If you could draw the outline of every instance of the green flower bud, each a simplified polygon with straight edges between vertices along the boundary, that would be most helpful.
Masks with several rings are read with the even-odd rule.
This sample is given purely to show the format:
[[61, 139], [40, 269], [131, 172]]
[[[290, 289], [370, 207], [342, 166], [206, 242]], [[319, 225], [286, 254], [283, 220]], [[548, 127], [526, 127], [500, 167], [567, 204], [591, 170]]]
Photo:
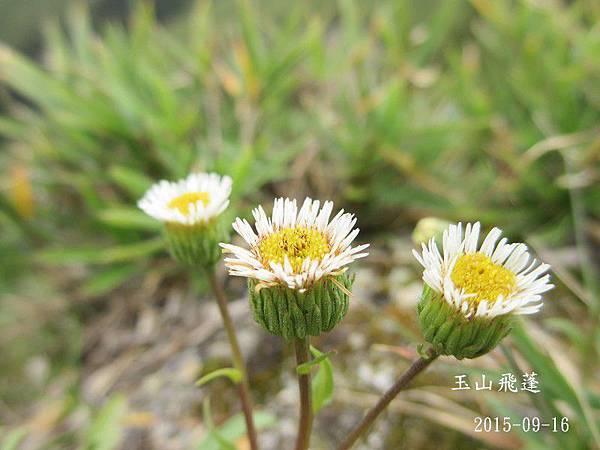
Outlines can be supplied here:
[[439, 242], [445, 229], [451, 224], [448, 221], [434, 217], [425, 217], [418, 221], [412, 233], [412, 240], [417, 245], [428, 242], [432, 238]]
[[261, 283], [255, 279], [249, 278], [248, 283], [250, 305], [254, 319], [267, 331], [275, 335], [283, 336], [286, 340], [303, 339], [308, 336], [317, 336], [334, 328], [342, 319], [348, 311], [349, 301], [349, 295], [355, 276], [344, 273], [340, 275], [323, 278], [317, 281], [303, 292], [280, 285], [263, 287]]
[[466, 317], [464, 313], [450, 305], [441, 294], [425, 285], [420, 301], [417, 307], [417, 315], [424, 338], [429, 343], [436, 354], [453, 356], [458, 359], [478, 357], [492, 350], [512, 329], [512, 315], [473, 317], [475, 316]]

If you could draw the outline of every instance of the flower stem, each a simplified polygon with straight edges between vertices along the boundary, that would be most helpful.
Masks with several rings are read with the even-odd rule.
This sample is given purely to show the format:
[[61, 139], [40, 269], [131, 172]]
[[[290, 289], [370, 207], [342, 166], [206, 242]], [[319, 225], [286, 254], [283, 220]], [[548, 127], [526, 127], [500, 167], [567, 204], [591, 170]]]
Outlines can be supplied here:
[[251, 450], [258, 450], [256, 429], [255, 429], [252, 411], [252, 401], [250, 393], [248, 377], [246, 366], [241, 352], [233, 323], [228, 308], [226, 295], [222, 286], [217, 280], [214, 269], [206, 269], [206, 274], [216, 298], [219, 309], [228, 338], [230, 345], [234, 367], [241, 373], [242, 377], [238, 385], [240, 398], [243, 412], [245, 419], [247, 434]]
[[408, 369], [378, 401], [348, 435], [341, 445], [338, 448], [338, 450], [347, 450], [351, 448], [362, 435], [366, 433], [377, 417], [386, 409], [389, 404], [416, 376], [427, 368], [438, 356], [430, 351], [427, 357], [420, 357], [412, 363]]
[[[298, 374], [298, 381], [300, 401], [300, 413], [297, 438], [295, 448], [295, 450], [307, 450], [309, 446], [313, 419], [311, 391], [311, 377], [309, 372], [305, 374]], [[296, 339], [295, 344], [295, 349], [297, 366], [308, 362], [310, 358], [309, 347], [309, 337], [302, 339]]]

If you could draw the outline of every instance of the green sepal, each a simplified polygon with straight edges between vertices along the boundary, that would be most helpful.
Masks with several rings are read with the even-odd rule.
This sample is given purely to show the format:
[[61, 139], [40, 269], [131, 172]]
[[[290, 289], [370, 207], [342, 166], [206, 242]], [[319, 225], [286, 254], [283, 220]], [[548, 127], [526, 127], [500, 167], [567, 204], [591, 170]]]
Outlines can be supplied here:
[[[349, 295], [354, 279], [354, 275], [344, 274], [322, 279], [303, 292], [282, 286], [260, 287], [257, 280], [249, 279], [248, 283], [249, 301], [251, 310], [255, 321], [271, 334], [281, 336], [288, 340], [303, 339], [307, 336], [317, 336], [334, 328], [343, 318], [348, 310], [349, 304]], [[340, 285], [346, 288], [341, 290]]]
[[510, 314], [491, 318], [483, 317], [465, 317], [463, 313], [447, 303], [443, 296], [426, 285], [417, 308], [417, 315], [425, 341], [429, 343], [431, 347], [437, 354], [454, 356], [458, 359], [478, 357], [490, 351], [510, 332], [512, 325], [512, 318]]
[[227, 242], [229, 238], [228, 228], [224, 227], [222, 221], [214, 220], [206, 224], [188, 225], [170, 222], [166, 223], [164, 229], [165, 238], [170, 252], [174, 259], [186, 266], [193, 267], [212, 267], [220, 260], [222, 252], [219, 246], [219, 242]]

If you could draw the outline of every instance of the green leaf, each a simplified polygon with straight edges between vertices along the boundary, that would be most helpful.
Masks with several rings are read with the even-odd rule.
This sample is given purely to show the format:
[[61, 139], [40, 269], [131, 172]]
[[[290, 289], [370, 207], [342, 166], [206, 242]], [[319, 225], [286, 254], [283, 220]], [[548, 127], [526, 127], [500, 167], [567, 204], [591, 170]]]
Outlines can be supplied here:
[[101, 264], [107, 264], [135, 260], [152, 254], [164, 248], [164, 243], [162, 237], [157, 238], [132, 244], [112, 247], [95, 247], [89, 248], [59, 249], [52, 249], [40, 252], [38, 256], [38, 260], [43, 263], [52, 264], [92, 263]]
[[[220, 427], [211, 429], [202, 440], [196, 450], [228, 450], [232, 447], [227, 447], [227, 445], [241, 438], [246, 432], [246, 428], [244, 416], [240, 413], [225, 421]], [[253, 415], [255, 426], [258, 430], [269, 428], [273, 426], [276, 422], [276, 417], [270, 413], [262, 411], [255, 411]], [[233, 449], [237, 448], [234, 445]]]
[[514, 325], [512, 336], [513, 341], [521, 354], [525, 357], [533, 369], [540, 375], [541, 389], [544, 389], [544, 400], [556, 407], [554, 403], [558, 401], [568, 403], [572, 410], [578, 414], [581, 420], [594, 437], [597, 443], [598, 437], [597, 425], [590, 410], [590, 407], [586, 397], [579, 386], [571, 384], [570, 380], [560, 369], [546, 351], [540, 350], [538, 344], [529, 336], [521, 320]]
[[241, 372], [237, 369], [233, 368], [220, 368], [209, 373], [200, 378], [196, 383], [196, 386], [202, 386], [207, 383], [219, 377], [223, 376], [229, 378], [235, 385], [241, 382], [242, 376]]
[[2, 441], [0, 447], [4, 450], [17, 450], [19, 443], [22, 441], [26, 434], [26, 430], [20, 427], [9, 432]]
[[138, 271], [138, 267], [135, 265], [126, 265], [124, 266], [110, 267], [91, 277], [84, 285], [83, 290], [84, 294], [88, 296], [100, 296], [106, 294], [121, 285]]
[[[256, 158], [256, 153], [252, 146], [246, 146], [239, 152], [232, 169], [231, 174], [234, 181], [232, 189], [232, 195], [237, 196], [242, 194], [241, 189], [247, 184], [246, 180], [251, 174], [252, 166]], [[223, 166], [226, 167], [231, 167], [232, 162], [230, 161], [224, 161]]]
[[582, 349], [585, 342], [585, 337], [586, 336], [582, 335], [580, 325], [572, 322], [566, 319], [556, 317], [552, 317], [545, 320], [544, 323], [549, 329], [555, 330], [564, 333], [568, 337], [570, 341], [576, 344]]
[[26, 125], [11, 118], [5, 117], [0, 117], [0, 135], [14, 139], [21, 139], [25, 140], [27, 136], [28, 129]]
[[525, 356], [534, 371], [540, 374], [542, 387], [548, 390], [547, 395], [555, 396], [568, 403], [575, 411], [580, 411], [580, 405], [576, 394], [571, 385], [555, 364], [553, 360], [540, 349], [529, 335], [521, 322], [517, 322], [513, 327], [512, 336], [513, 341], [521, 354]]
[[162, 227], [161, 222], [150, 217], [138, 209], [126, 207], [115, 207], [101, 210], [98, 214], [98, 219], [105, 224], [117, 228], [156, 231], [160, 231]]
[[312, 405], [313, 413], [316, 414], [332, 400], [334, 386], [333, 373], [333, 366], [328, 357], [329, 354], [324, 354], [311, 345], [310, 350], [314, 357], [318, 360], [321, 356], [325, 356], [320, 361], [318, 372], [312, 382]]
[[236, 450], [233, 440], [229, 440], [221, 435], [220, 431], [215, 427], [212, 415], [210, 403], [210, 398], [207, 397], [203, 402], [203, 416], [206, 426], [209, 431], [206, 439], [208, 439], [215, 443], [216, 443], [216, 450]]
[[[321, 353], [316, 357], [310, 361], [302, 364], [298, 365], [296, 369], [297, 374], [301, 375], [309, 373], [312, 367], [319, 364], [324, 360], [337, 353], [334, 349], [326, 353]], [[312, 351], [314, 347], [310, 349]]]
[[236, 450], [236, 446], [231, 442], [228, 441], [224, 438], [215, 430], [211, 430], [206, 437], [199, 448], [203, 450], [207, 448], [218, 450]]
[[122, 437], [124, 426], [124, 421], [127, 411], [127, 404], [125, 398], [120, 395], [116, 395], [107, 401], [97, 414], [85, 436], [85, 444], [84, 448], [88, 450], [111, 450], [116, 449], [120, 442]]
[[141, 197], [152, 184], [152, 180], [138, 171], [122, 166], [113, 166], [109, 169], [108, 174], [119, 187], [135, 198]]

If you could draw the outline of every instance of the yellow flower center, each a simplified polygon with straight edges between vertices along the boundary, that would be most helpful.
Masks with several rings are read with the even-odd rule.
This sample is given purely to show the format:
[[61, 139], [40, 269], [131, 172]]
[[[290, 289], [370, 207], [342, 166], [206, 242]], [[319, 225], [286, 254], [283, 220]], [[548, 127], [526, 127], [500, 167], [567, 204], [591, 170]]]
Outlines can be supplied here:
[[172, 209], [176, 209], [180, 211], [183, 215], [188, 216], [190, 212], [190, 204], [196, 204], [197, 201], [202, 201], [205, 207], [208, 203], [210, 198], [208, 192], [189, 192], [181, 195], [173, 199], [169, 202], [167, 206]]
[[301, 227], [283, 228], [267, 236], [259, 242], [258, 249], [263, 265], [268, 266], [270, 262], [279, 263], [283, 263], [286, 256], [287, 256], [293, 268], [295, 273], [300, 272], [303, 261], [307, 258], [314, 260], [321, 260], [330, 250], [330, 245], [325, 235], [317, 229], [299, 226]]
[[512, 292], [516, 284], [516, 277], [511, 271], [500, 265], [493, 263], [491, 258], [482, 253], [478, 252], [473, 254], [466, 254], [459, 257], [451, 273], [451, 278], [455, 286], [469, 294], [475, 294], [475, 296], [470, 298], [469, 303], [478, 304], [483, 300], [494, 301], [501, 295], [505, 297]]

